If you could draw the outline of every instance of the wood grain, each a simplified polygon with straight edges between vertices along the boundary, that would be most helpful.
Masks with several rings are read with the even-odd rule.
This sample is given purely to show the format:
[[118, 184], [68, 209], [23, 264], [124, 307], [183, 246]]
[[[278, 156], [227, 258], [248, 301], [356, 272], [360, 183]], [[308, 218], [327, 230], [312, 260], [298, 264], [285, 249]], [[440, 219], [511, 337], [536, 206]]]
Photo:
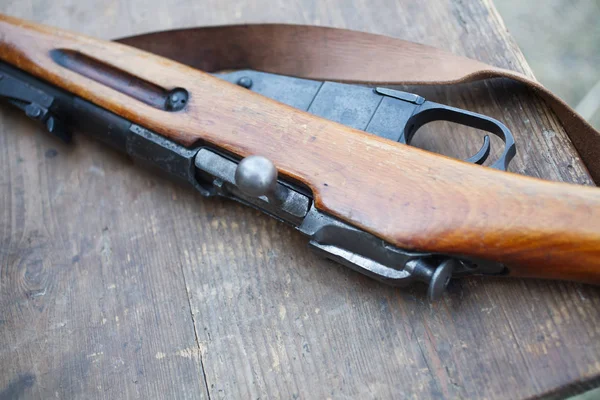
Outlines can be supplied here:
[[[63, 147], [18, 113], [3, 107], [0, 113], [0, 184], [1, 308], [0, 393], [11, 399], [21, 392], [24, 398], [201, 398], [205, 381], [212, 398], [357, 398], [523, 398], [585, 387], [577, 383], [598, 378], [600, 297], [597, 289], [588, 286], [530, 280], [473, 279], [454, 282], [441, 304], [427, 304], [419, 287], [406, 291], [392, 289], [307, 253], [305, 239], [294, 231], [254, 211], [226, 201], [202, 199], [187, 188], [177, 187], [80, 135], [74, 148]], [[365, 1], [230, 2], [219, 0], [200, 2], [116, 1], [54, 2], [52, 7], [38, 0], [1, 3], [0, 8], [6, 13], [107, 39], [154, 30], [187, 26], [247, 22], [284, 22], [329, 25], [392, 35], [429, 44], [531, 74], [523, 58], [488, 3], [433, 0], [383, 2], [376, 7]], [[503, 80], [452, 88], [407, 88], [433, 100], [487, 114], [505, 122], [514, 132], [520, 149], [512, 171], [546, 179], [591, 184], [588, 175], [552, 112], [530, 92]], [[421, 146], [453, 155], [477, 149], [472, 137], [454, 126], [438, 125], [418, 137]], [[95, 247], [104, 230], [112, 251], [110, 268], [101, 263], [101, 246]], [[103, 350], [104, 357], [86, 369], [76, 361]], [[19, 269], [29, 259], [43, 260], [43, 269]], [[46, 288], [45, 295], [28, 297], [26, 287]], [[89, 242], [76, 270], [70, 263]], [[33, 282], [35, 271], [46, 271], [46, 279]], [[123, 352], [123, 343], [135, 343], [135, 351]], [[145, 379], [137, 378], [140, 365]]]
[[[345, 127], [278, 103], [204, 73], [162, 58], [118, 44], [100, 41], [5, 16], [0, 16], [0, 41], [1, 59], [186, 146], [202, 143], [209, 143], [242, 157], [259, 154], [272, 160], [282, 175], [298, 180], [311, 189], [318, 208], [404, 249], [470, 256], [507, 263], [511, 275], [569, 280], [600, 284], [600, 189], [546, 182], [512, 175], [442, 157]], [[183, 86], [191, 95], [184, 112], [169, 112], [146, 100], [161, 90], [167, 91]]]

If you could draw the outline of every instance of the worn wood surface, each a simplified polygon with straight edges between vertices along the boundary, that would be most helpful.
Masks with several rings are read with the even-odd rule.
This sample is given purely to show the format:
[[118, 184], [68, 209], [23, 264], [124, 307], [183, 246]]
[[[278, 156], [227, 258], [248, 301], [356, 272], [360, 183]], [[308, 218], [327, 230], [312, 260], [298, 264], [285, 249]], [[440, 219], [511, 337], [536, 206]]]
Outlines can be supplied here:
[[[420, 288], [397, 291], [307, 253], [305, 239], [290, 229], [254, 211], [221, 199], [204, 200], [190, 189], [174, 185], [99, 144], [79, 135], [76, 146], [63, 146], [15, 110], [2, 107], [0, 117], [0, 296], [0, 398], [373, 398], [519, 398], [581, 387], [580, 382], [595, 381], [600, 373], [599, 289], [577, 284], [526, 280], [474, 279], [454, 282], [441, 303], [428, 305]], [[3, 1], [1, 12], [105, 38], [176, 27], [241, 22], [299, 22], [351, 28], [418, 41], [530, 74], [528, 67], [489, 3], [438, 0], [369, 2], [363, 1], [232, 2], [218, 1], [91, 1], [81, 2]], [[547, 179], [591, 183], [558, 122], [539, 99], [517, 86], [501, 81], [453, 88], [408, 88], [433, 100], [487, 114], [505, 122], [515, 134], [520, 150], [511, 170]], [[466, 144], [449, 125], [435, 124], [421, 139], [422, 146], [461, 156]]]

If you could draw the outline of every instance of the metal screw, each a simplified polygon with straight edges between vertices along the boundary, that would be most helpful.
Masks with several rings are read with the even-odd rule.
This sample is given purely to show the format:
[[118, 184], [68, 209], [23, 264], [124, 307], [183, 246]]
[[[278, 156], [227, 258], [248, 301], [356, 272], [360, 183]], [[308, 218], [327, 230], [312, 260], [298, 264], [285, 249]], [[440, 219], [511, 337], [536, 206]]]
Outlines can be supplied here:
[[406, 271], [410, 273], [413, 278], [428, 284], [428, 296], [431, 301], [436, 301], [441, 297], [450, 280], [457, 261], [454, 259], [447, 259], [435, 266], [432, 261], [425, 258], [414, 258], [407, 262], [404, 267]]
[[40, 107], [36, 104], [31, 104], [27, 105], [25, 109], [25, 112], [27, 116], [33, 119], [37, 119], [38, 118], [42, 115], [42, 111]]
[[431, 301], [435, 301], [439, 299], [442, 295], [446, 288], [451, 278], [453, 270], [454, 270], [455, 260], [449, 259], [441, 263], [436, 269], [431, 278], [429, 285], [428, 291], [428, 295]]
[[166, 100], [165, 107], [167, 111], [178, 111], [183, 109], [187, 103], [189, 96], [188, 92], [184, 89], [180, 88], [176, 88], [171, 91]]
[[56, 122], [54, 118], [50, 116], [46, 122], [46, 127], [49, 133], [54, 133], [56, 126]]
[[237, 81], [237, 83], [238, 85], [247, 89], [250, 89], [253, 83], [252, 79], [246, 76], [242, 77]]

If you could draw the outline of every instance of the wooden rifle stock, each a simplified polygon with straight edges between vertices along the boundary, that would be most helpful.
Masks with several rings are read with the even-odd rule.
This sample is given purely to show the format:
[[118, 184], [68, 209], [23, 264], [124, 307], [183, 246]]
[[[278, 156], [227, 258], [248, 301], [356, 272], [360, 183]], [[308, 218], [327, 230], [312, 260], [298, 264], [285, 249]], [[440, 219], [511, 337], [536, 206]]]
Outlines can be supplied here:
[[[317, 208], [403, 249], [474, 257], [506, 263], [510, 275], [569, 280], [600, 284], [600, 189], [545, 181], [477, 166], [386, 140], [297, 110], [173, 61], [120, 44], [98, 40], [0, 15], [0, 59], [28, 73], [185, 146], [207, 143], [241, 157], [260, 155], [272, 160], [281, 176], [303, 183], [311, 190]], [[190, 93], [182, 110], [176, 111], [166, 106], [165, 99], [180, 87]]]

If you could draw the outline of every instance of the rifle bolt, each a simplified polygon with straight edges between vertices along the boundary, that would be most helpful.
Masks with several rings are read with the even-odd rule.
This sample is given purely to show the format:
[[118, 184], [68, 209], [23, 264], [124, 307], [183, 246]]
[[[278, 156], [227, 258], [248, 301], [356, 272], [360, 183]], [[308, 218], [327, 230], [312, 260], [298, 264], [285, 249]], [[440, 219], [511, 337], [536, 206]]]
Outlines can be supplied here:
[[235, 182], [237, 187], [246, 194], [253, 197], [258, 197], [266, 194], [272, 191], [277, 183], [277, 170], [272, 162], [266, 158], [261, 156], [250, 156], [243, 159], [237, 166], [235, 174]]
[[287, 197], [288, 193], [287, 189], [277, 183], [278, 174], [277, 170], [273, 163], [268, 159], [261, 156], [254, 155], [244, 158], [238, 165], [235, 172], [235, 183], [238, 189], [245, 194], [252, 197], [257, 197], [266, 196], [270, 203], [277, 204], [281, 204]]

